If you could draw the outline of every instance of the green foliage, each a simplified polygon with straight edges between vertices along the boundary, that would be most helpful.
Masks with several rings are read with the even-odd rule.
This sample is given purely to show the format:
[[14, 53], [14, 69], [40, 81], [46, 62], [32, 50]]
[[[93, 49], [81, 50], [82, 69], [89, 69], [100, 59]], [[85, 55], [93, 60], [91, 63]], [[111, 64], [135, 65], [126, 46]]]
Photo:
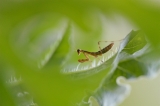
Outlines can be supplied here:
[[[146, 3], [135, 1], [103, 1], [64, 1], [38, 1], [40, 2], [32, 1], [1, 1], [0, 6], [0, 75], [0, 106], [14, 106], [21, 105], [19, 106], [31, 105], [54, 106], [89, 105], [88, 100], [90, 99], [93, 103], [96, 101], [103, 106], [111, 106], [115, 105], [122, 100], [122, 98], [126, 93], [128, 87], [120, 85], [117, 81], [118, 77], [122, 76], [128, 79], [135, 79], [140, 76], [148, 76], [158, 71], [160, 62], [158, 53], [159, 47], [159, 39], [158, 35], [160, 34], [160, 21], [159, 23], [160, 15], [160, 10], [153, 7]], [[120, 44], [117, 53], [108, 60], [97, 66], [89, 68], [89, 67], [83, 70], [79, 70], [78, 65], [75, 71], [61, 71], [67, 67], [73, 68], [77, 62], [77, 54], [72, 52], [75, 46], [84, 48], [90, 50], [95, 50], [95, 46], [92, 45], [101, 37], [103, 28], [103, 21], [101, 21], [100, 16], [104, 15], [112, 18], [115, 13], [121, 14], [126, 17], [139, 27], [144, 32], [138, 31], [131, 31]], [[147, 43], [146, 38], [151, 42]], [[91, 63], [85, 63], [89, 65]]]

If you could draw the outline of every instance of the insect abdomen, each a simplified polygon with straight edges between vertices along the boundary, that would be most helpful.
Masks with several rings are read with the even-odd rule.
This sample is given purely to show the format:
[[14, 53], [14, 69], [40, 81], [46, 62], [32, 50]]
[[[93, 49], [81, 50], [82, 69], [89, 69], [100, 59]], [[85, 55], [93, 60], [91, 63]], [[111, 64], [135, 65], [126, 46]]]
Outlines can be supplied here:
[[103, 48], [101, 51], [97, 51], [100, 52], [102, 54], [106, 53], [107, 52], [111, 49], [114, 44], [115, 43], [113, 43], [109, 44], [107, 47]]

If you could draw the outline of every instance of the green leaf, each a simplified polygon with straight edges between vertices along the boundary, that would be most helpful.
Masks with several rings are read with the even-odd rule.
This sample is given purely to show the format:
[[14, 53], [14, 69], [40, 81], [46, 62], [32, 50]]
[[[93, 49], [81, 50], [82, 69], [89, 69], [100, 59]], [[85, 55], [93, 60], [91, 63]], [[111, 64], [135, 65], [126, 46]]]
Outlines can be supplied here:
[[69, 40], [71, 33], [71, 26], [70, 22], [65, 30], [63, 37], [56, 50], [50, 59], [49, 63], [47, 65], [53, 66], [52, 67], [60, 65], [58, 66], [62, 66], [63, 62], [64, 62], [66, 57], [68, 57], [65, 55], [69, 53], [67, 52], [69, 52], [71, 43], [69, 43], [70, 41]]
[[[123, 40], [120, 45], [118, 52], [111, 58], [100, 65], [96, 67], [87, 70], [81, 71], [79, 71], [68, 73], [74, 79], [87, 77], [98, 73], [103, 73], [104, 75], [104, 69], [105, 71], [105, 80], [97, 90], [89, 96], [94, 95], [95, 97], [98, 101], [100, 105], [105, 106], [110, 106], [113, 104], [115, 104], [121, 100], [122, 95], [124, 95], [127, 89], [126, 87], [121, 86], [117, 84], [117, 79], [120, 75], [121, 76], [128, 78], [134, 78], [142, 75], [146, 75], [147, 71], [148, 72], [147, 67], [148, 65], [140, 63], [142, 62], [137, 61], [137, 59], [139, 55], [141, 56], [146, 52], [144, 47], [145, 47], [147, 43], [144, 33], [143, 33], [140, 31], [131, 31]], [[92, 80], [94, 81], [100, 78], [96, 77], [93, 79]], [[143, 47], [144, 49], [144, 50], [142, 49]], [[115, 101], [116, 98], [116, 103]]]
[[119, 59], [122, 59], [130, 57], [128, 54], [125, 58], [123, 55], [124, 52], [130, 54], [132, 54], [138, 51], [139, 50], [141, 50], [146, 44], [147, 43], [145, 39], [144, 33], [143, 33], [139, 31], [131, 31], [122, 41], [118, 51], [114, 56], [103, 63], [99, 64], [98, 63], [93, 67], [90, 68], [92, 69], [89, 69], [81, 71], [77, 71], [73, 72], [73, 75], [71, 71], [71, 73], [67, 73], [67, 74], [71, 74], [73, 78], [74, 77], [77, 78], [79, 76], [85, 77], [85, 75], [91, 75], [96, 73], [100, 71], [105, 69], [109, 70], [116, 66], [117, 63], [118, 65]]
[[[127, 79], [133, 79], [137, 78], [141, 76], [151, 76], [157, 72], [160, 67], [159, 68], [160, 60], [156, 58], [160, 56], [152, 51], [143, 54], [143, 55], [135, 57], [135, 56], [130, 57], [132, 58], [127, 59], [124, 61], [120, 61], [120, 62], [117, 67], [111, 75], [107, 77], [101, 86], [95, 93], [94, 95], [97, 99], [100, 105], [105, 106], [105, 105], [110, 106], [117, 103], [122, 102], [120, 101], [125, 98], [122, 97], [125, 96], [128, 92], [128, 87], [120, 84], [119, 82], [117, 85], [117, 78], [121, 76], [125, 77]], [[146, 49], [145, 51], [142, 52], [146, 52]], [[131, 64], [133, 65], [130, 65]]]
[[[160, 64], [159, 55], [151, 50], [150, 49], [149, 51], [150, 47], [142, 48], [145, 46], [146, 42], [143, 34], [139, 35], [140, 33], [136, 34], [135, 35], [133, 39], [130, 39], [130, 41], [122, 50], [119, 54], [118, 57], [120, 57], [119, 62], [116, 67], [117, 68], [113, 69], [111, 74], [106, 78], [105, 79], [102, 84], [95, 93], [94, 96], [98, 101], [101, 106], [110, 106], [115, 105], [123, 100], [125, 95], [127, 95], [129, 89], [128, 86], [121, 85], [120, 83], [116, 83], [118, 82], [118, 78], [121, 76], [125, 77], [127, 79], [133, 79], [137, 78], [141, 76], [151, 76], [157, 72], [160, 67], [159, 66]], [[129, 51], [133, 51], [132, 45], [130, 46], [129, 46], [131, 41], [135, 43], [138, 41], [134, 39], [138, 36], [142, 41], [144, 46], [143, 47], [140, 45], [141, 48], [138, 50], [142, 50], [138, 52], [136, 50], [134, 54], [128, 54], [132, 52]], [[126, 47], [130, 48], [130, 49], [126, 51]], [[136, 44], [135, 45], [136, 47]]]

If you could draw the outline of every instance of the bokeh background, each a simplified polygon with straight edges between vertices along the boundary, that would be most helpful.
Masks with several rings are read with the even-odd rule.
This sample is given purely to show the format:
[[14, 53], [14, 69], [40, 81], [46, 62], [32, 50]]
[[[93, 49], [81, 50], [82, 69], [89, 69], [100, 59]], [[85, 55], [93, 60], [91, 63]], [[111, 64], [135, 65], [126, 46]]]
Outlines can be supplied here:
[[[112, 1], [105, 0], [95, 1], [78, 1], [72, 0], [50, 1], [27, 1], [17, 0], [9, 1], [1, 0], [0, 3], [0, 75], [0, 106], [60, 106], [83, 105], [91, 105], [86, 102], [88, 99], [87, 95], [93, 95], [97, 89], [101, 87], [103, 81], [108, 75], [110, 68], [103, 69], [101, 72], [92, 74], [89, 72], [95, 70], [99, 70], [103, 67], [89, 69], [90, 63], [86, 63], [79, 65], [77, 61], [80, 58], [84, 58], [82, 55], [78, 57], [75, 50], [79, 48], [84, 50], [95, 51], [99, 49], [97, 42], [104, 40], [115, 41], [115, 45], [114, 49], [118, 48], [119, 42], [116, 41], [122, 39], [133, 30], [142, 30], [145, 34], [147, 40], [156, 54], [159, 54], [160, 16], [160, 4], [158, 0], [147, 0], [135, 1], [131, 0], [125, 1], [126, 0]], [[159, 81], [158, 68], [151, 67], [151, 70], [157, 70], [147, 76], [143, 75], [137, 78], [131, 79], [120, 79], [120, 83], [131, 85], [131, 94], [124, 100], [125, 95], [118, 93], [116, 93], [117, 97], [123, 95], [121, 101], [115, 100], [112, 95], [109, 97], [111, 101], [107, 106], [112, 106], [116, 105], [125, 106], [160, 106], [159, 95], [160, 92], [159, 87], [160, 82]], [[75, 79], [75, 73], [80, 70], [84, 71], [86, 72], [80, 72], [79, 76], [87, 76], [80, 79]], [[97, 106], [97, 102], [94, 98], [89, 100], [93, 106]], [[106, 46], [109, 43], [102, 43], [102, 47]], [[110, 55], [112, 52], [111, 50], [106, 56]], [[71, 78], [67, 76], [71, 74]], [[159, 59], [158, 55], [156, 58]], [[88, 72], [84, 70], [89, 70]]]

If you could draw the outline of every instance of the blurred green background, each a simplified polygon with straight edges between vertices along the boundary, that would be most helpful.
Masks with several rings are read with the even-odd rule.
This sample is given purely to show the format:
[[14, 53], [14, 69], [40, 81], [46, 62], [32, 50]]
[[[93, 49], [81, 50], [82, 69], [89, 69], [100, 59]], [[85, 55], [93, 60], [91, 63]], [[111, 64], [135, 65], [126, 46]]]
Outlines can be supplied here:
[[[126, 88], [117, 84], [116, 81], [117, 77], [122, 76], [127, 76], [127, 79], [131, 79], [136, 80], [137, 77], [142, 76], [150, 76], [153, 74], [157, 75], [157, 72], [159, 68], [159, 58], [160, 10], [158, 1], [141, 0], [141, 1], [126, 0], [112, 1], [107, 0], [91, 1], [79, 1], [73, 0], [51, 1], [22, 1], [18, 0], [10, 1], [2, 1], [0, 3], [0, 79], [0, 106], [54, 106], [91, 105], [96, 106], [98, 102], [101, 106], [110, 106], [117, 105], [122, 99], [123, 101], [126, 92]], [[146, 55], [144, 51], [141, 58], [140, 56], [141, 61], [150, 61], [149, 65], [141, 69], [143, 70], [147, 69], [143, 74], [139, 74], [139, 72], [131, 71], [135, 69], [132, 64], [127, 64], [130, 68], [130, 74], [125, 75], [119, 72], [115, 69], [117, 65], [123, 66], [123, 63], [117, 63], [121, 60], [116, 60], [116, 57], [111, 58], [108, 62], [97, 67], [90, 68], [91, 63], [78, 64], [77, 59], [84, 58], [83, 55], [77, 56], [75, 50], [79, 48], [84, 50], [95, 51], [99, 49], [97, 42], [103, 40], [116, 41], [121, 39], [128, 35], [133, 30], [137, 30], [139, 29], [145, 33], [146, 38], [150, 45], [151, 51]], [[140, 82], [138, 79], [137, 82], [131, 84], [132, 89], [131, 94], [120, 106], [149, 106], [153, 103], [154, 106], [158, 106], [159, 102], [156, 98], [159, 98], [159, 92], [158, 87], [159, 81], [158, 78], [154, 81], [155, 85], [145, 85], [146, 83], [150, 83], [150, 80]], [[134, 39], [129, 38], [127, 39], [129, 43], [137, 45], [138, 38], [136, 39], [137, 32], [133, 32]], [[94, 99], [90, 98], [91, 104], [87, 103], [90, 96], [96, 97]], [[114, 49], [118, 48], [119, 43], [115, 42], [115, 46]], [[140, 98], [142, 95], [146, 95], [146, 98]], [[106, 56], [110, 55], [112, 52], [111, 50]], [[103, 47], [109, 43], [100, 45]], [[132, 53], [126, 56], [127, 57], [132, 56]], [[143, 89], [151, 89], [145, 92]], [[128, 83], [128, 81], [121, 81], [124, 83]], [[142, 48], [140, 48], [133, 51], [135, 52]], [[140, 66], [141, 62], [137, 64]]]

